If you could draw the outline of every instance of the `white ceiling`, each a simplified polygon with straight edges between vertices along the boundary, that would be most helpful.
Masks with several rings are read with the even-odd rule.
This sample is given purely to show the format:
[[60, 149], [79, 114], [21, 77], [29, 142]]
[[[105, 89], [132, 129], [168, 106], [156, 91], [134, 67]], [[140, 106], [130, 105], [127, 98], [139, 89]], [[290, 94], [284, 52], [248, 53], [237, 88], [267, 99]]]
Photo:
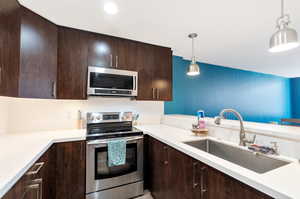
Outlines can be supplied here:
[[[103, 10], [103, 5], [107, 0], [20, 0], [20, 3], [41, 15], [60, 25], [83, 29], [131, 39], [165, 46], [172, 47], [174, 54], [188, 58], [191, 56], [191, 41], [186, 37], [189, 33], [194, 32], [198, 33], [199, 37], [196, 41], [196, 56], [199, 61], [213, 64], [278, 75], [289, 77], [300, 77], [300, 48], [291, 51], [278, 54], [270, 54], [268, 51], [268, 44], [270, 37], [275, 31], [275, 22], [280, 13], [280, 0], [163, 0], [114, 0], [117, 4], [119, 8], [119, 13], [113, 16], [105, 14]], [[292, 22], [291, 26], [297, 30], [300, 35], [300, 0], [286, 0], [286, 10], [291, 16]]]

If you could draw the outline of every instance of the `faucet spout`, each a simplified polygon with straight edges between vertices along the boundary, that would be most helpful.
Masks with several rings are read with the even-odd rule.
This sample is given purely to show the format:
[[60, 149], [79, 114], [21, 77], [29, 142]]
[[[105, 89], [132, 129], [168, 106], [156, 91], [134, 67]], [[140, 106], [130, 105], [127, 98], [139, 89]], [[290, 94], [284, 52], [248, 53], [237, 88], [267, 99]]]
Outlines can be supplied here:
[[215, 119], [215, 124], [220, 125], [221, 123], [221, 119], [225, 119], [225, 113], [233, 113], [238, 120], [239, 120], [240, 126], [240, 133], [239, 138], [240, 136], [240, 141], [239, 145], [242, 146], [246, 146], [246, 143], [250, 143], [250, 142], [254, 143], [255, 139], [255, 136], [253, 140], [254, 141], [249, 141], [246, 139], [246, 135], [243, 122], [243, 118], [239, 112], [233, 109], [223, 109], [220, 113]]

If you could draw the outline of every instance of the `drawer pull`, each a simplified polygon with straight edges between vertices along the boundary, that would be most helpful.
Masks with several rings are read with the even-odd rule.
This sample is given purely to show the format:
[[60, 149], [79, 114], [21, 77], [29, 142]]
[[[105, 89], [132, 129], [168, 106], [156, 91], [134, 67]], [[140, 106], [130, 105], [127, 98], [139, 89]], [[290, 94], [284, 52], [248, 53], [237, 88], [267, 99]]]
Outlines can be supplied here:
[[30, 171], [29, 171], [25, 174], [29, 176], [31, 175], [35, 175], [38, 174], [41, 169], [44, 165], [44, 162], [39, 162], [41, 163], [36, 163], [33, 167], [34, 170]]
[[36, 192], [36, 199], [42, 199], [43, 195], [43, 179], [36, 179], [31, 181], [32, 184], [27, 185], [25, 191], [24, 191], [22, 199], [24, 199], [28, 192], [32, 190], [35, 190]]

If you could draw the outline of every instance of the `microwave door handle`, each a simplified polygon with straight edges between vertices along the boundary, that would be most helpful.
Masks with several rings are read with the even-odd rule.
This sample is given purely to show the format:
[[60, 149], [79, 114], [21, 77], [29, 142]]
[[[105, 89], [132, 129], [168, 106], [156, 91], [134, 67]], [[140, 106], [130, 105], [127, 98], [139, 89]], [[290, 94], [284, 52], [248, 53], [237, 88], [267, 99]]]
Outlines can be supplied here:
[[136, 90], [137, 80], [136, 76], [134, 76], [134, 90]]

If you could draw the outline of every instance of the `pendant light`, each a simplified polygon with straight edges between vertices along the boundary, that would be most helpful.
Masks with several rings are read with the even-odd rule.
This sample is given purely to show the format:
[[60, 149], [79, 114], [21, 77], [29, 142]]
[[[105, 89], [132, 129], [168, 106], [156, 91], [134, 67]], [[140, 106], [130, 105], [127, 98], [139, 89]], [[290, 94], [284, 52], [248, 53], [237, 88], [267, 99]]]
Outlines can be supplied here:
[[195, 76], [200, 74], [200, 68], [198, 64], [196, 63], [196, 59], [194, 53], [194, 40], [198, 35], [196, 33], [192, 33], [187, 36], [192, 39], [192, 60], [189, 66], [188, 65], [187, 75], [191, 76]]
[[290, 21], [290, 17], [288, 14], [284, 14], [284, 0], [281, 0], [281, 16], [277, 19], [277, 23], [276, 28], [278, 29], [276, 33], [273, 34], [270, 40], [270, 45], [269, 52], [273, 53], [287, 51], [295, 48], [299, 46], [297, 31], [295, 29], [289, 28]]

